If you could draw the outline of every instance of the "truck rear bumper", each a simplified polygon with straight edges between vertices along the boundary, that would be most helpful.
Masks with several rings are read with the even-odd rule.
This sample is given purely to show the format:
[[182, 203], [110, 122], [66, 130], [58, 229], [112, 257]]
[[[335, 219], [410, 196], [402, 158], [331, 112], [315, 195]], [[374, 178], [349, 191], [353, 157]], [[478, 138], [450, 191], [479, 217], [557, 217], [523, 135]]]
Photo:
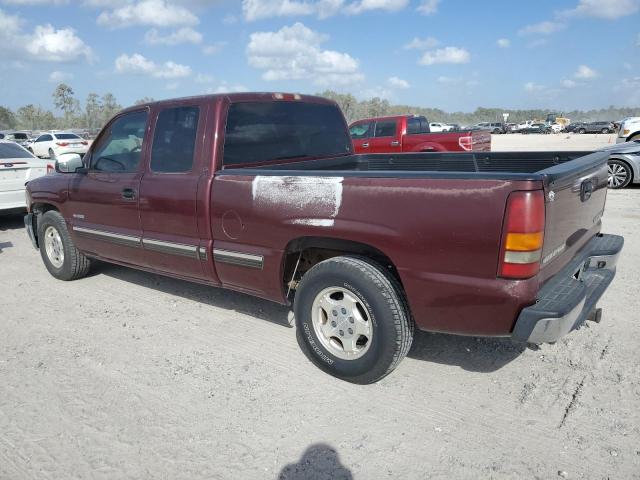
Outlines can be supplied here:
[[599, 234], [590, 241], [566, 267], [548, 281], [540, 291], [535, 304], [523, 309], [516, 322], [511, 338], [516, 341], [538, 344], [554, 342], [582, 325], [595, 309], [597, 303], [615, 276], [616, 265], [625, 240], [620, 236]]

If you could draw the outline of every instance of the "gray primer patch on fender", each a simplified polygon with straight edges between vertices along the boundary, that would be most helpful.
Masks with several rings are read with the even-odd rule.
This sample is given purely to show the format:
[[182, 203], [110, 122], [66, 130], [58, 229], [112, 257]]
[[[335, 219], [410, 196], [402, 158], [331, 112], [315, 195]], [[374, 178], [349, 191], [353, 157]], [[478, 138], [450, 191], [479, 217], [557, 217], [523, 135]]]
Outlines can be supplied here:
[[256, 176], [252, 183], [252, 196], [254, 203], [262, 208], [276, 207], [288, 214], [291, 223], [321, 226], [333, 226], [334, 218], [338, 215], [342, 201], [343, 177], [310, 177], [284, 176]]

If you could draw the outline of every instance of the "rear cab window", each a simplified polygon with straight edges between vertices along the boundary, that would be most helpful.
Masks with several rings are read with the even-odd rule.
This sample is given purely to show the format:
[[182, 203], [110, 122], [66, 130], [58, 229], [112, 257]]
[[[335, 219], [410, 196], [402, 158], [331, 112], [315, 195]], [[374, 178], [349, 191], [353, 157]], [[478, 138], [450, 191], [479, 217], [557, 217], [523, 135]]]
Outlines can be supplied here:
[[200, 111], [198, 106], [180, 106], [182, 107], [166, 108], [159, 113], [155, 128], [151, 156], [151, 162], [150, 167], [153, 172], [166, 173], [182, 173], [191, 171], [193, 166]]
[[412, 117], [407, 120], [407, 135], [419, 134], [423, 134], [430, 133], [429, 125], [425, 117]]
[[397, 120], [390, 120], [388, 121], [380, 121], [376, 123], [375, 128], [374, 137], [393, 137], [396, 135], [397, 125]]
[[256, 101], [232, 103], [229, 108], [225, 130], [223, 166], [232, 167], [263, 163], [276, 160], [333, 157], [352, 154], [352, 143], [342, 115], [339, 109], [331, 104], [291, 101], [276, 101], [264, 102]]

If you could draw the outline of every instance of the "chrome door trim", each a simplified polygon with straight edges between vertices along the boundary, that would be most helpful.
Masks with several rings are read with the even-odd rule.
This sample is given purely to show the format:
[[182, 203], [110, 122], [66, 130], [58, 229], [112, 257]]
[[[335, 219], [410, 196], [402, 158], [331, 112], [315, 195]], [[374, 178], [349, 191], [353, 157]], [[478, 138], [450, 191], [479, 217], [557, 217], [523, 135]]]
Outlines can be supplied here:
[[73, 226], [73, 231], [77, 232], [80, 235], [96, 239], [112, 243], [139, 248], [141, 245], [141, 237], [119, 234], [101, 230], [97, 230], [83, 227]]
[[142, 238], [142, 246], [147, 250], [170, 254], [180, 256], [188, 257], [196, 259], [199, 259], [198, 250], [197, 246], [183, 244], [152, 239], [146, 238]]
[[213, 248], [214, 261], [238, 266], [242, 266], [250, 268], [262, 269], [264, 264], [264, 257], [261, 255], [250, 254], [246, 253]]

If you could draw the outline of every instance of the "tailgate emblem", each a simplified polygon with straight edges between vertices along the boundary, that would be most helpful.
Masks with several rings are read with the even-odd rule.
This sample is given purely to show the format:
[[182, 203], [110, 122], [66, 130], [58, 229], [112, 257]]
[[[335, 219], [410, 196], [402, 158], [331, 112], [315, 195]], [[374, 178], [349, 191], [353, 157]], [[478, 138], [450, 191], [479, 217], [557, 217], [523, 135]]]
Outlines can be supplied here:
[[586, 180], [588, 181], [584, 181], [581, 185], [580, 192], [580, 198], [582, 202], [586, 202], [591, 196], [593, 192], [593, 184], [590, 180]]

